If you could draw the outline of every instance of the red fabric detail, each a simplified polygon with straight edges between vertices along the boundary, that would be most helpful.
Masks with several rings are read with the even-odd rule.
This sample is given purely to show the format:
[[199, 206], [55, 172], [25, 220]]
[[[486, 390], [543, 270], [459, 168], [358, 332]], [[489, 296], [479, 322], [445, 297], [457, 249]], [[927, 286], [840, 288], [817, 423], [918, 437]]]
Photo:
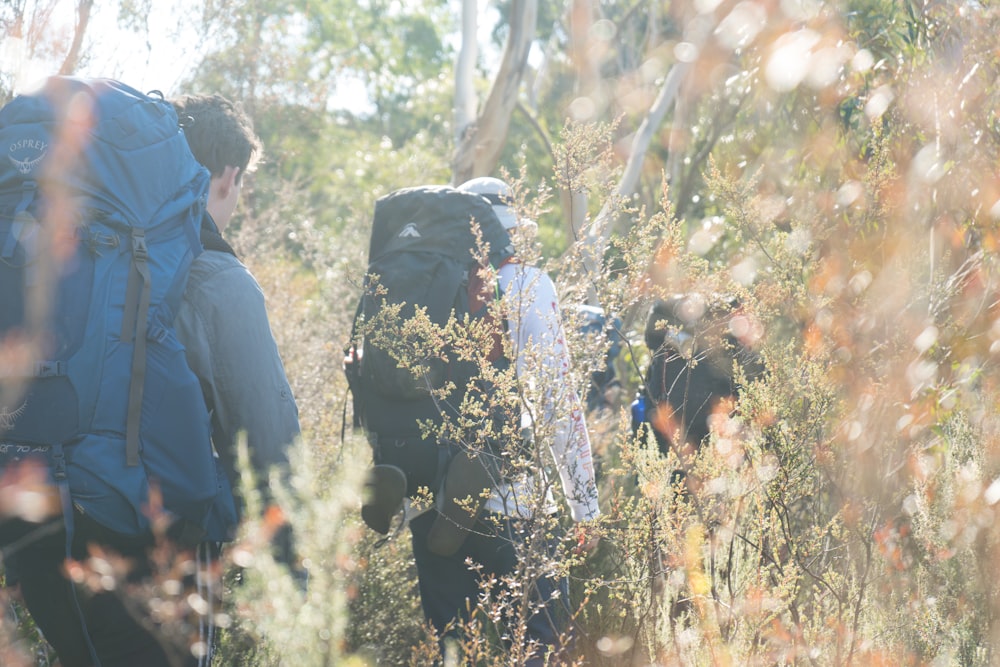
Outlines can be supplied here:
[[[474, 270], [469, 277], [467, 294], [470, 314], [482, 313], [481, 317], [492, 330], [492, 343], [487, 353], [487, 360], [493, 363], [500, 359], [503, 354], [503, 327], [495, 324], [493, 315], [489, 306], [495, 299], [497, 288], [495, 280], [493, 284], [487, 285], [483, 280], [479, 270]], [[508, 264], [517, 263], [517, 258], [512, 256], [505, 259], [496, 270]]]

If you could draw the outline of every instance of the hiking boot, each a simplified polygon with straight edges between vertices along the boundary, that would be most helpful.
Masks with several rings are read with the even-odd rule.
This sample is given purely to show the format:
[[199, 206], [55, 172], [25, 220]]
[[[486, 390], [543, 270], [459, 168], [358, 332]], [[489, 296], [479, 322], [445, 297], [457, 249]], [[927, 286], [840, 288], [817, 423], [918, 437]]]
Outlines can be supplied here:
[[[483, 455], [472, 455], [465, 451], [460, 451], [451, 461], [445, 476], [442, 492], [437, 504], [438, 514], [428, 533], [427, 544], [430, 551], [441, 556], [449, 556], [455, 553], [463, 543], [476, 520], [485, 501], [484, 490], [493, 487], [492, 476], [485, 464]], [[472, 500], [471, 506], [461, 502], [470, 496]]]
[[376, 465], [369, 470], [362, 490], [363, 498], [361, 513], [364, 522], [373, 530], [384, 535], [388, 534], [392, 518], [401, 510], [407, 484], [405, 473], [398, 467], [391, 465]]

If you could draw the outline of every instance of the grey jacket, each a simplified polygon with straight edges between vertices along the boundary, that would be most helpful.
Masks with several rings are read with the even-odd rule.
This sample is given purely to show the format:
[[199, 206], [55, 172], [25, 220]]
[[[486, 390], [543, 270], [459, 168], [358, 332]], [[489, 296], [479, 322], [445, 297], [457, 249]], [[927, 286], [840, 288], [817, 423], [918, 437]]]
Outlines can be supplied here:
[[235, 442], [240, 431], [246, 431], [252, 466], [265, 483], [267, 470], [273, 466], [288, 466], [287, 448], [300, 432], [298, 412], [268, 320], [263, 292], [252, 274], [236, 257], [220, 251], [206, 250], [193, 262], [183, 300], [175, 321], [179, 340], [185, 346], [188, 363], [200, 382], [211, 414], [214, 446], [235, 489], [237, 485]]

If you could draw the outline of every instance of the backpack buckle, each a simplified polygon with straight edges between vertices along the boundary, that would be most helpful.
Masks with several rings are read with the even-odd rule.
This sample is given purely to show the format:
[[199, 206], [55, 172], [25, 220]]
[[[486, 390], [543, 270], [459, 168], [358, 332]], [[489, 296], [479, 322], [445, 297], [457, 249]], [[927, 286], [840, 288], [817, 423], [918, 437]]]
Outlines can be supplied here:
[[61, 444], [56, 444], [51, 447], [50, 453], [53, 475], [54, 479], [58, 482], [62, 482], [67, 479], [67, 471], [66, 460], [63, 448]]
[[148, 260], [148, 250], [143, 233], [139, 230], [133, 230], [132, 239], [132, 247], [133, 255], [136, 261], [144, 262]]
[[161, 344], [165, 341], [169, 333], [166, 328], [161, 325], [154, 323], [150, 327], [147, 333], [147, 339], [156, 343]]
[[54, 377], [61, 376], [66, 374], [65, 362], [57, 360], [53, 361], [49, 360], [35, 362], [34, 377], [41, 378]]

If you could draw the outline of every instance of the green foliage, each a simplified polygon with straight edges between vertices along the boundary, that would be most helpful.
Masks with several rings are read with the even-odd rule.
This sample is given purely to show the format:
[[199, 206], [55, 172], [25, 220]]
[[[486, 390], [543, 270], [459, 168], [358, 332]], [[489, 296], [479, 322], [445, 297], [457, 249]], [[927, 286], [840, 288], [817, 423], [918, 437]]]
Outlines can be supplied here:
[[[4, 588], [0, 596], [0, 603], [5, 609], [0, 621], [0, 659], [4, 665], [15, 667], [49, 667], [58, 663], [55, 653], [42, 636], [36, 625], [24, 606], [10, 588]], [[7, 579], [5, 587], [11, 583]]]

